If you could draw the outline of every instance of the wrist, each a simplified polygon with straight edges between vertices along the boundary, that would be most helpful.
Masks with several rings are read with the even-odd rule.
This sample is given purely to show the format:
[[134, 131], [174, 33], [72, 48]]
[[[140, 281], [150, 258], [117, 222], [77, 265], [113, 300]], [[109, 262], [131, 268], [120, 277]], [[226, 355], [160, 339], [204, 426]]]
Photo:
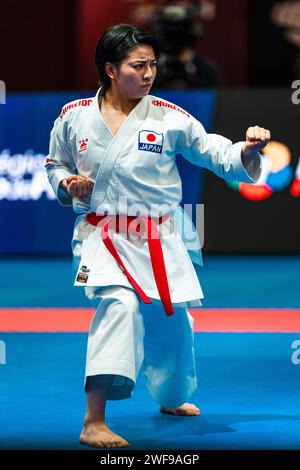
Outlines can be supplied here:
[[247, 144], [246, 144], [242, 147], [241, 152], [242, 159], [246, 159], [258, 153], [259, 153], [259, 149], [247, 146]]
[[62, 180], [61, 179], [60, 185], [62, 188], [67, 190], [68, 183], [67, 185], [67, 180], [66, 178]]

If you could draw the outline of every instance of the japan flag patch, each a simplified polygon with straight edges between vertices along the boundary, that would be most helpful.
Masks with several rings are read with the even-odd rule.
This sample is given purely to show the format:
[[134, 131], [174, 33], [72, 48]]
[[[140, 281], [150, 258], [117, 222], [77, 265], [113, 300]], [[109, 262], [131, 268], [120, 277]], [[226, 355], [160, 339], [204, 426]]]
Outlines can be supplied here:
[[157, 132], [146, 130], [144, 130], [139, 132], [139, 136], [138, 145], [139, 150], [151, 152], [156, 153], [162, 153], [163, 141], [163, 133], [155, 133]]

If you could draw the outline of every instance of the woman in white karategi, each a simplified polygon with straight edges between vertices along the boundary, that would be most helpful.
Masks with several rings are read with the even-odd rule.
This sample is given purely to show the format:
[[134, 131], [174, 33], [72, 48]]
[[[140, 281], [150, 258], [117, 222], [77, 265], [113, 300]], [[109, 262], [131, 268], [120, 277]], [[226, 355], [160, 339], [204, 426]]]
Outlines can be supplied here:
[[155, 77], [159, 50], [156, 40], [134, 25], [116, 25], [104, 33], [96, 48], [96, 64], [100, 75], [101, 87], [94, 98], [77, 100], [64, 106], [51, 134], [50, 151], [46, 164], [49, 180], [60, 203], [72, 206], [79, 215], [76, 221], [73, 239], [75, 285], [84, 287], [96, 310], [90, 327], [87, 352], [85, 382], [87, 397], [87, 410], [79, 442], [100, 447], [119, 447], [129, 445], [126, 440], [112, 432], [106, 425], [105, 416], [106, 400], [130, 398], [139, 371], [142, 366], [147, 388], [160, 406], [161, 411], [178, 415], [193, 416], [200, 414], [199, 408], [186, 402], [197, 388], [193, 339], [193, 322], [187, 308], [201, 305], [202, 292], [194, 266], [201, 263], [198, 237], [190, 220], [180, 206], [181, 196], [181, 182], [176, 165], [176, 158], [186, 158], [192, 163], [209, 169], [228, 181], [254, 182], [259, 178], [261, 160], [258, 152], [270, 139], [269, 131], [257, 126], [248, 128], [245, 142], [234, 143], [223, 137], [206, 133], [202, 125], [184, 110], [171, 103], [149, 95]]

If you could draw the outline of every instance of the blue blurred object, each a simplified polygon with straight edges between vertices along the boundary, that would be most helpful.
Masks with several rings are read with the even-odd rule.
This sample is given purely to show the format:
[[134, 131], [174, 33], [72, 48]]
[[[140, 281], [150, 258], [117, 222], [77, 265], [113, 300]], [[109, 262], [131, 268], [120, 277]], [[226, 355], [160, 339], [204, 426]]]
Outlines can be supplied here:
[[270, 173], [268, 176], [266, 183], [271, 187], [273, 191], [280, 191], [284, 189], [289, 185], [292, 180], [293, 176], [293, 170], [291, 165], [288, 165], [281, 170], [275, 173]]

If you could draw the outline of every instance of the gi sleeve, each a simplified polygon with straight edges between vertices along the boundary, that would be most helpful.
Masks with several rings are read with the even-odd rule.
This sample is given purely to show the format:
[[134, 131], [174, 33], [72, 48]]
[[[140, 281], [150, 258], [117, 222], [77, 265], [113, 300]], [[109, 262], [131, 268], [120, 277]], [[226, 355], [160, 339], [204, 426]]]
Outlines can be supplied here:
[[261, 157], [258, 151], [251, 156], [244, 159], [241, 152], [244, 142], [239, 142], [234, 144], [228, 139], [216, 134], [208, 134], [200, 122], [191, 117], [186, 133], [186, 145], [180, 150], [184, 157], [193, 164], [206, 168], [214, 172], [218, 176], [229, 182], [237, 181], [242, 182], [254, 183], [259, 179], [261, 172]]
[[77, 174], [76, 166], [75, 166], [71, 151], [68, 145], [66, 135], [64, 135], [66, 131], [61, 124], [59, 117], [55, 122], [51, 134], [50, 139], [49, 154], [46, 160], [45, 167], [49, 181], [58, 200], [61, 205], [72, 205], [72, 198], [65, 189], [60, 186], [61, 181], [73, 174]]

